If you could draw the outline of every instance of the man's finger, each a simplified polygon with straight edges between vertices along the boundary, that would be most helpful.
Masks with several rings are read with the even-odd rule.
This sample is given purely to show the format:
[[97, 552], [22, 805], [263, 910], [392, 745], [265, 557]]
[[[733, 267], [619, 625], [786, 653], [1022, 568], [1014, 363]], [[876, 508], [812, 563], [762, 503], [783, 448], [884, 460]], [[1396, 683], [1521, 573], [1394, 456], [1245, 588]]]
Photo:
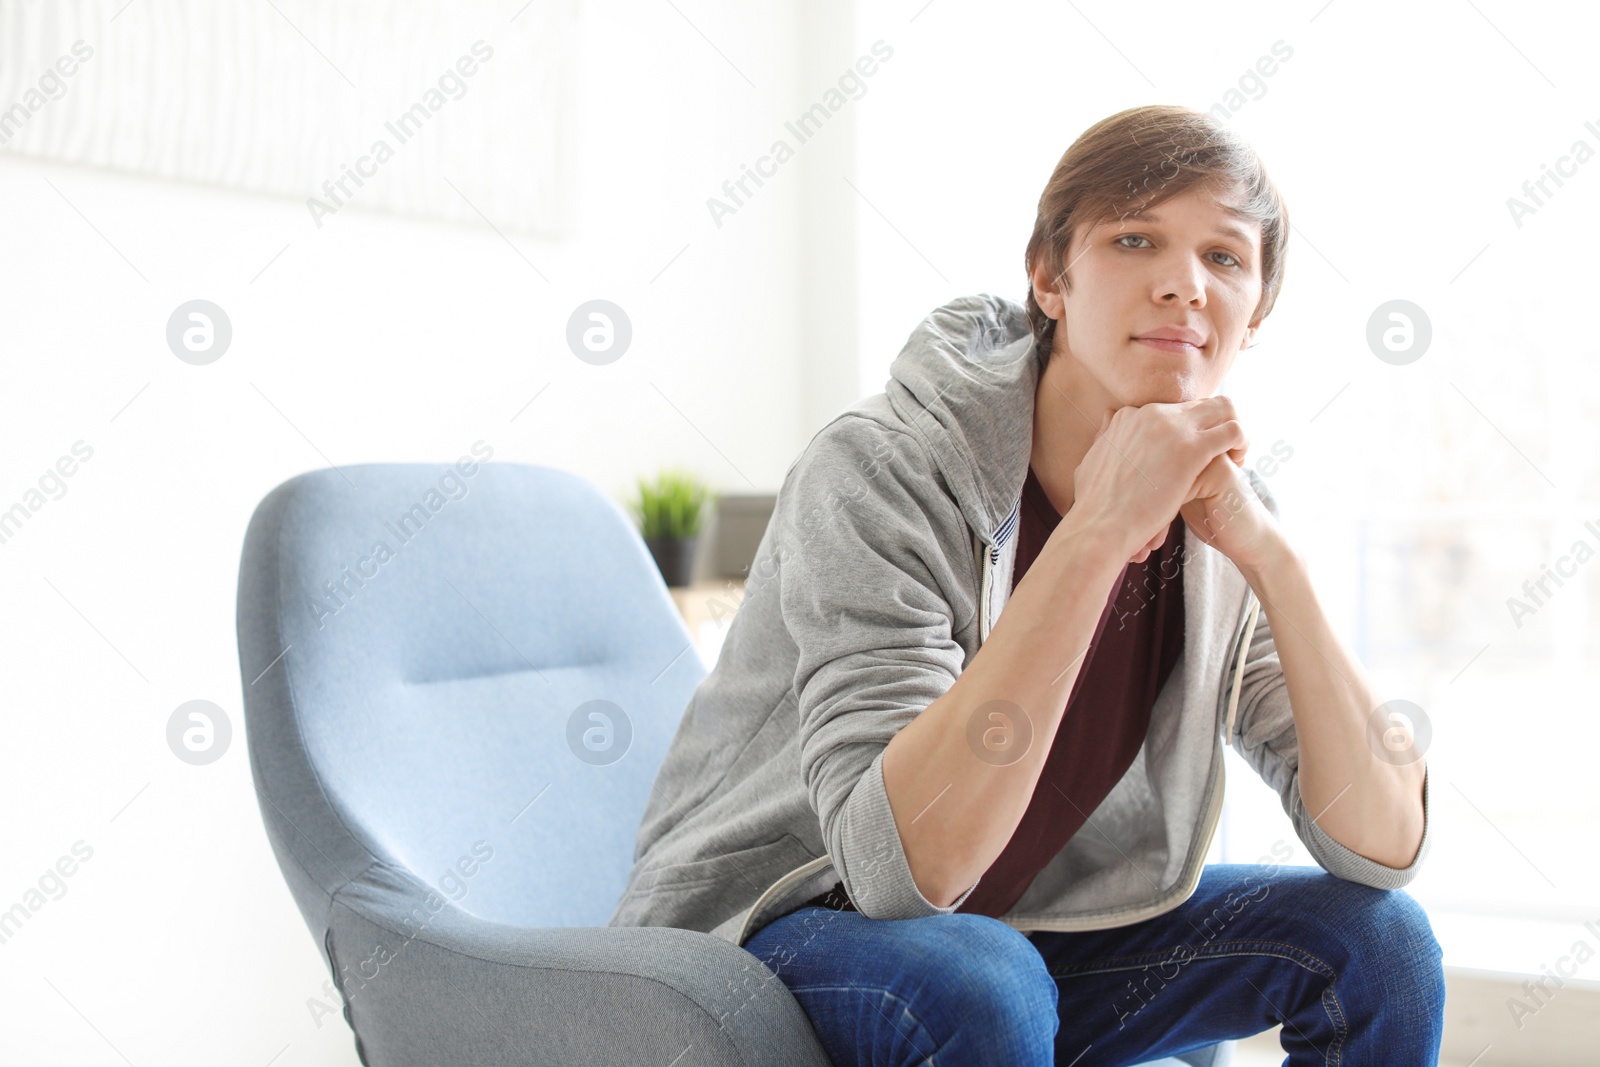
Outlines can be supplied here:
[[1248, 437], [1236, 419], [1225, 419], [1212, 426], [1200, 428], [1201, 443], [1207, 450], [1218, 449], [1218, 454], [1228, 455], [1240, 464], [1249, 446]]
[[1196, 420], [1196, 424], [1199, 429], [1209, 429], [1224, 422], [1240, 418], [1237, 406], [1229, 397], [1219, 395], [1195, 401], [1195, 407], [1190, 413], [1190, 417]]
[[1204, 467], [1189, 490], [1188, 500], [1218, 496], [1234, 485], [1235, 476], [1226, 465], [1230, 457], [1224, 453], [1216, 456]]

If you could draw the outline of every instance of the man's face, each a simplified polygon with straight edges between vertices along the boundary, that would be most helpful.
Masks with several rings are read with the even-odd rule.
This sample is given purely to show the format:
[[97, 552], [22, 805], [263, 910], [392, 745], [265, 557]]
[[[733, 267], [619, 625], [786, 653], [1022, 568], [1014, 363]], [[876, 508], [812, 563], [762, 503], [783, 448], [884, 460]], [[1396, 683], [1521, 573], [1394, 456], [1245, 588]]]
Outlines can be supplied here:
[[[1248, 321], [1261, 297], [1260, 234], [1258, 225], [1235, 217], [1207, 187], [1195, 187], [1143, 212], [1097, 225], [1081, 236], [1075, 233], [1065, 260], [1073, 285], [1063, 295], [1051, 275], [1053, 266], [1041, 260], [1033, 273], [1034, 296], [1047, 315], [1058, 320], [1051, 362], [1070, 359], [1069, 378], [1102, 395], [1092, 398], [1111, 408], [1155, 402], [1176, 402], [1214, 396], [1240, 348], [1252, 339], [1257, 325]], [[1149, 338], [1165, 328], [1188, 329], [1195, 344]]]

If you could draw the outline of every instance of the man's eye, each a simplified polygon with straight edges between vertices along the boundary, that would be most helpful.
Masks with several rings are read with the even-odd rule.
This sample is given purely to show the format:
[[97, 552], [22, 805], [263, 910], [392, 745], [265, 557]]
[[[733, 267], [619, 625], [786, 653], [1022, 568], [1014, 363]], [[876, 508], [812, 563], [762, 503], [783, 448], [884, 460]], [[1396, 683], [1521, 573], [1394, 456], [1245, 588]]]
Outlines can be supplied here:
[[1230, 253], [1226, 252], [1217, 252], [1216, 255], [1224, 256], [1233, 262], [1222, 264], [1226, 266], [1235, 266], [1240, 265], [1238, 259]]

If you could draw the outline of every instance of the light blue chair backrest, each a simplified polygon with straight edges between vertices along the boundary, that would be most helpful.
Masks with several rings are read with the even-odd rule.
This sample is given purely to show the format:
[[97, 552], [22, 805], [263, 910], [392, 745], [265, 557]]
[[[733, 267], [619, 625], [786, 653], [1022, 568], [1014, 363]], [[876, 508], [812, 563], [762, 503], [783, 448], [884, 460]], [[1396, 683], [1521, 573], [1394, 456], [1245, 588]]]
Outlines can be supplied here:
[[272, 843], [307, 922], [320, 931], [331, 895], [373, 862], [405, 869], [471, 914], [520, 926], [604, 926], [623, 889], [636, 831], [659, 765], [705, 669], [643, 541], [619, 505], [578, 476], [537, 465], [495, 464], [370, 464], [306, 473], [277, 486], [258, 506], [246, 536], [240, 575], [238, 622], [252, 768]]

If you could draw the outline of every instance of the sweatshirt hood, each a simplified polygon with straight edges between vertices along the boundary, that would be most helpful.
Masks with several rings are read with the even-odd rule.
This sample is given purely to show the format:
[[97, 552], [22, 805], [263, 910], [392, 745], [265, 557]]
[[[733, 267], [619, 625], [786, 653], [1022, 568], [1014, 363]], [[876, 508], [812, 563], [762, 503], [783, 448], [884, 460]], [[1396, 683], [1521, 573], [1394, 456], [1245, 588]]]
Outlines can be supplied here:
[[891, 365], [885, 392], [894, 411], [926, 446], [971, 528], [992, 548], [1004, 542], [1015, 528], [1018, 505], [1031, 460], [1034, 404], [1040, 369], [1025, 309], [1017, 303], [988, 294], [960, 297], [932, 311], [917, 327]]

